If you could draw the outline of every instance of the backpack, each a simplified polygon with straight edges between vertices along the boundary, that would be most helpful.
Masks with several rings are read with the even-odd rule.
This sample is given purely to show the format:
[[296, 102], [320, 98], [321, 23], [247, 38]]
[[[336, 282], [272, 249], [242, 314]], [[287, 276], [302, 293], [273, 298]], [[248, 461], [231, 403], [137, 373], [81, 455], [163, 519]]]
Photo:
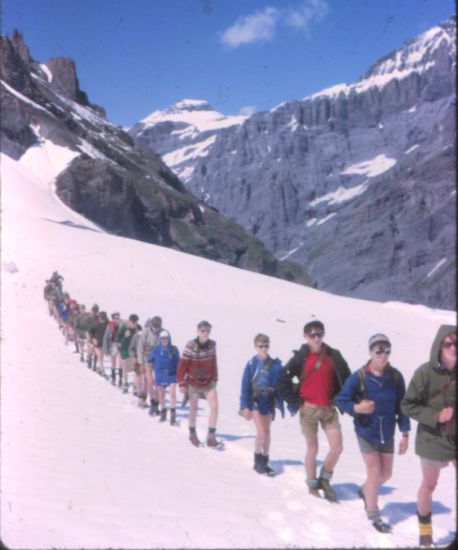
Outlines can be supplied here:
[[253, 400], [257, 400], [261, 397], [268, 397], [274, 395], [275, 391], [275, 388], [268, 386], [263, 386], [258, 383], [264, 375], [268, 372], [273, 363], [273, 359], [269, 357], [269, 359], [265, 365], [259, 370], [253, 378], [251, 382], [252, 394]]
[[[358, 370], [359, 386], [358, 391], [356, 395], [358, 403], [365, 398], [364, 395], [366, 390], [365, 385], [365, 365]], [[395, 386], [400, 375], [399, 371], [393, 367], [390, 366], [390, 370]]]

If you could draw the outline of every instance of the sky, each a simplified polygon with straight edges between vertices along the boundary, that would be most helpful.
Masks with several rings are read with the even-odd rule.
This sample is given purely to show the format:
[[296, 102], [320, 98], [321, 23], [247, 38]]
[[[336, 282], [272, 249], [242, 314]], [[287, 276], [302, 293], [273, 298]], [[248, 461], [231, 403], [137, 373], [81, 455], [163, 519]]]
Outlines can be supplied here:
[[456, 10], [452, 0], [121, 0], [2, 0], [2, 34], [10, 34], [15, 27], [23, 34], [34, 59], [44, 63], [51, 57], [63, 56], [75, 59], [81, 88], [88, 93], [90, 101], [105, 107], [109, 120], [123, 126], [130, 126], [153, 111], [162, 109], [184, 98], [204, 99], [224, 115], [247, 114], [270, 109], [285, 101], [298, 99], [339, 83], [357, 81], [377, 59], [400, 47], [408, 40], [450, 17]]
[[[401, 434], [397, 429], [393, 476], [380, 491], [379, 506], [383, 518], [393, 526], [392, 535], [377, 533], [369, 523], [356, 491], [366, 478], [350, 415], [340, 416], [345, 448], [334, 470], [333, 484], [341, 504], [332, 504], [307, 494], [304, 467], [305, 445], [297, 417], [277, 414], [273, 423], [269, 462], [279, 475], [269, 478], [253, 473], [254, 425], [238, 416], [242, 370], [254, 353], [253, 336], [260, 331], [271, 336], [271, 355], [285, 363], [302, 342], [303, 323], [318, 316], [326, 326], [326, 343], [340, 350], [354, 372], [368, 360], [368, 336], [382, 331], [392, 342], [391, 362], [409, 382], [415, 369], [429, 358], [431, 345], [440, 324], [455, 324], [455, 313], [395, 302], [380, 303], [346, 298], [147, 243], [102, 232], [92, 223], [63, 204], [54, 193], [53, 179], [77, 153], [42, 137], [40, 144], [29, 148], [18, 162], [2, 154], [1, 314], [2, 336], [0, 403], [0, 493], [0, 538], [7, 548], [25, 549], [164, 548], [414, 548], [418, 542], [416, 495], [421, 476], [420, 462], [415, 453], [413, 434], [406, 455], [397, 454]], [[187, 408], [178, 407], [179, 427], [161, 424], [138, 407], [131, 388], [126, 396], [80, 362], [72, 344], [67, 346], [43, 299], [43, 285], [55, 268], [64, 276], [64, 289], [88, 308], [96, 301], [104, 311], [120, 311], [123, 318], [135, 311], [142, 322], [159, 313], [179, 350], [195, 335], [197, 321], [208, 319], [213, 325], [211, 337], [217, 342], [219, 414], [216, 436], [225, 442], [225, 451], [194, 447], [188, 442]], [[432, 505], [435, 542], [446, 547], [456, 538], [456, 470], [450, 465], [442, 470]], [[202, 440], [207, 432], [208, 404], [200, 400], [196, 431]], [[329, 448], [323, 430], [319, 430], [319, 468]], [[24, 327], [33, 327], [24, 340]]]

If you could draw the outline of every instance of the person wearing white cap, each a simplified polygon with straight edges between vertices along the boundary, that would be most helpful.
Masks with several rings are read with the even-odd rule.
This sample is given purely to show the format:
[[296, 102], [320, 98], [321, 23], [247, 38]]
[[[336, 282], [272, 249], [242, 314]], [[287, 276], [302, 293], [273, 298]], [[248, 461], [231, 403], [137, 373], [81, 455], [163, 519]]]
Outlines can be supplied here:
[[391, 526], [382, 521], [378, 506], [378, 488], [391, 477], [393, 464], [395, 427], [397, 423], [402, 435], [399, 447], [399, 454], [405, 454], [408, 447], [408, 436], [410, 429], [410, 419], [402, 412], [400, 404], [405, 392], [405, 383], [402, 374], [389, 363], [391, 348], [390, 340], [386, 335], [379, 333], [369, 337], [369, 350], [370, 358], [365, 365], [353, 373], [346, 381], [343, 388], [335, 399], [336, 407], [354, 417], [354, 426], [359, 446], [366, 468], [366, 481], [358, 490], [358, 496], [363, 499], [367, 516], [376, 530], [386, 533], [391, 531]]
[[158, 336], [158, 343], [151, 351], [147, 359], [152, 365], [154, 369], [154, 378], [158, 392], [158, 397], [160, 408], [160, 422], [165, 422], [167, 417], [166, 398], [165, 400], [166, 389], [169, 388], [170, 404], [170, 425], [176, 425], [176, 373], [180, 355], [176, 346], [172, 345], [170, 333], [166, 330], [161, 330]]

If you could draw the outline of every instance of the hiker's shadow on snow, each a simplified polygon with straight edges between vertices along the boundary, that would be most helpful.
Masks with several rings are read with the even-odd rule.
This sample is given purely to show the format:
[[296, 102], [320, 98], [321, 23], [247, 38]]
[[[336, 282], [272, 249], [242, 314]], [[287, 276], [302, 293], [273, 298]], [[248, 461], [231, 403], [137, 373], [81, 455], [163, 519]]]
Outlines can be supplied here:
[[[357, 493], [358, 485], [354, 483], [333, 483], [332, 485], [337, 495], [338, 501], [343, 501], [356, 500], [360, 498]], [[394, 488], [389, 486], [382, 486], [379, 491], [379, 494], [384, 495], [393, 492]]]
[[278, 460], [270, 460], [270, 463], [278, 475], [284, 473], [284, 470], [285, 466], [295, 466], [299, 465], [303, 466], [303, 462], [298, 460], [286, 459], [280, 459]]
[[[386, 516], [391, 524], [394, 525], [412, 516], [416, 516], [417, 510], [417, 503], [413, 501], [411, 502], [391, 502], [386, 504], [381, 512]], [[441, 514], [451, 512], [451, 509], [443, 505], [442, 503], [435, 501], [432, 505], [432, 510], [433, 514]]]
[[100, 233], [102, 231], [80, 224], [78, 224], [69, 220], [58, 221], [43, 217], [44, 220], [47, 221], [58, 224], [73, 228], [86, 230]]
[[456, 531], [449, 531], [448, 534], [435, 541], [437, 546], [449, 546], [455, 540], [456, 536]]
[[218, 435], [221, 440], [226, 441], [236, 441], [242, 439], [254, 439], [256, 435], [246, 435], [226, 434], [218, 432]]

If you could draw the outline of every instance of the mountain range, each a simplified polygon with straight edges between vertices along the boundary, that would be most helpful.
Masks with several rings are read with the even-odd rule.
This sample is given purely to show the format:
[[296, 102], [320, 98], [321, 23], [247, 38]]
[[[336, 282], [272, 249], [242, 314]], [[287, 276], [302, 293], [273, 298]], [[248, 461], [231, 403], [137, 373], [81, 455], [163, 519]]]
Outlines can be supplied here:
[[14, 159], [19, 159], [32, 148], [50, 143], [73, 152], [71, 160], [58, 175], [55, 181], [56, 195], [68, 206], [110, 233], [172, 248], [238, 267], [310, 285], [312, 281], [300, 266], [291, 261], [279, 261], [264, 246], [258, 238], [236, 223], [225, 218], [214, 208], [195, 198], [156, 154], [139, 147], [123, 129], [109, 122], [102, 107], [91, 104], [86, 93], [80, 89], [75, 64], [70, 58], [53, 58], [42, 64], [33, 59], [21, 34], [16, 30], [11, 37], [2, 36], [0, 42], [2, 120], [1, 125], [1, 140], [2, 152]]
[[456, 54], [456, 18], [452, 17], [413, 39], [403, 46], [374, 63], [360, 80], [353, 84], [339, 84], [299, 100], [287, 102], [249, 117], [224, 117], [203, 100], [183, 100], [162, 111], [156, 111], [133, 126], [128, 132], [142, 148], [157, 152], [193, 194], [257, 236], [278, 259], [291, 259], [301, 264], [322, 289], [343, 295], [378, 300], [397, 300], [451, 309], [455, 306], [456, 266], [455, 262], [456, 218], [455, 164]]

